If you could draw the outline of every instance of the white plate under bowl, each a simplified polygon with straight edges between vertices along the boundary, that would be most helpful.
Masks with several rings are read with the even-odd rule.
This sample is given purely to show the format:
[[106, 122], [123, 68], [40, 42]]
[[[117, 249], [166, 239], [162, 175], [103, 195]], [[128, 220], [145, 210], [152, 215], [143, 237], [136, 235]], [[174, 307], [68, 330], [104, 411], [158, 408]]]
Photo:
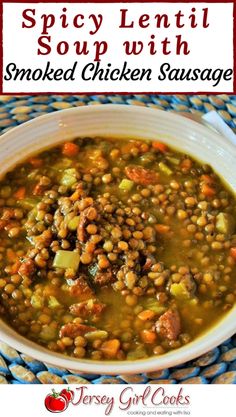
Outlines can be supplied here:
[[[81, 136], [122, 137], [126, 137], [143, 139], [160, 140], [195, 157], [200, 160], [211, 165], [221, 176], [232, 190], [236, 193], [236, 177], [235, 173], [236, 157], [236, 148], [224, 138], [214, 132], [199, 124], [174, 114], [144, 107], [120, 105], [100, 105], [74, 108], [53, 113], [35, 119], [11, 130], [0, 137], [0, 176], [23, 159], [40, 150], [60, 142]], [[186, 362], [212, 349], [234, 334], [236, 330], [236, 308], [233, 308], [210, 329], [192, 342], [180, 348], [156, 357], [134, 361], [93, 361], [82, 359], [71, 358], [64, 355], [52, 352], [26, 339], [0, 320], [0, 339], [16, 349], [44, 362], [79, 372], [98, 374], [110, 374], [148, 372], [173, 366]]]

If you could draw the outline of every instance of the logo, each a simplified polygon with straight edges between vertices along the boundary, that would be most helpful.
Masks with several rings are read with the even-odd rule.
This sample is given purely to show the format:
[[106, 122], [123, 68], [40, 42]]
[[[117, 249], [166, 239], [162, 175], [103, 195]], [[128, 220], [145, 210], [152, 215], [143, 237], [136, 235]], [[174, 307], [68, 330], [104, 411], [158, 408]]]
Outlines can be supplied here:
[[48, 394], [44, 401], [45, 406], [48, 411], [54, 413], [60, 413], [66, 410], [70, 404], [73, 406], [81, 406], [82, 409], [90, 407], [92, 411], [97, 410], [99, 405], [102, 412], [105, 416], [111, 415], [113, 411], [117, 414], [123, 412], [128, 415], [134, 415], [138, 414], [147, 415], [174, 415], [178, 414], [185, 415], [190, 415], [189, 407], [190, 405], [190, 396], [185, 394], [186, 389], [182, 387], [172, 387], [168, 388], [160, 386], [152, 386], [148, 385], [140, 386], [127, 386], [118, 388], [114, 386], [106, 389], [106, 393], [104, 393], [104, 389], [99, 386], [89, 386], [83, 385], [79, 387], [75, 387], [73, 392], [69, 387], [58, 392], [52, 389], [52, 393]]
[[52, 393], [51, 393], [46, 396], [44, 403], [47, 410], [53, 413], [60, 413], [64, 411], [68, 408], [69, 403], [73, 401], [74, 397], [74, 392], [69, 388], [67, 389], [63, 389], [60, 393], [56, 392], [53, 388]]

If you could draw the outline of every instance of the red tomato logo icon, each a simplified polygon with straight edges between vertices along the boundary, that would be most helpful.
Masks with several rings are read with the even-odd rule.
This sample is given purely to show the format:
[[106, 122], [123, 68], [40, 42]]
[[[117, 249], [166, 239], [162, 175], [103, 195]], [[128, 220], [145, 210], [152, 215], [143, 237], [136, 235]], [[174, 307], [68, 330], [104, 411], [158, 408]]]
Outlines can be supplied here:
[[73, 401], [74, 397], [74, 392], [68, 388], [69, 389], [64, 389], [60, 392], [60, 396], [64, 397], [67, 401], [69, 403]]
[[[45, 406], [47, 410], [53, 413], [59, 413], [65, 411], [67, 408], [69, 403], [67, 397], [66, 399], [66, 395], [63, 396], [55, 391], [56, 390], [51, 390], [53, 391], [52, 394], [48, 394], [45, 399]], [[66, 390], [61, 390], [64, 391], [68, 391]]]

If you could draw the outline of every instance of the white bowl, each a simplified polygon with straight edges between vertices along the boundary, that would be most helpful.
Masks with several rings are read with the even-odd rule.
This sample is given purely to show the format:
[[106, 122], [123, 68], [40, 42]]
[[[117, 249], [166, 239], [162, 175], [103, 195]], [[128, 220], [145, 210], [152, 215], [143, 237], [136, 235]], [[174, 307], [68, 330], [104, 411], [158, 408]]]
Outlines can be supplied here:
[[[59, 142], [81, 136], [127, 137], [156, 140], [160, 140], [191, 155], [211, 165], [221, 176], [232, 190], [236, 192], [236, 177], [235, 173], [236, 155], [236, 148], [222, 137], [203, 126], [192, 121], [174, 114], [148, 108], [136, 106], [112, 105], [99, 105], [74, 108], [53, 113], [35, 119], [9, 131], [0, 138], [0, 176], [24, 158], [37, 151]], [[0, 339], [16, 349], [44, 362], [76, 371], [98, 374], [111, 374], [148, 372], [180, 364], [199, 356], [220, 344], [236, 331], [236, 307], [234, 307], [215, 325], [199, 337], [187, 345], [158, 357], [134, 361], [108, 361], [102, 362], [70, 358], [60, 354], [52, 352], [24, 338], [2, 321], [0, 321]]]

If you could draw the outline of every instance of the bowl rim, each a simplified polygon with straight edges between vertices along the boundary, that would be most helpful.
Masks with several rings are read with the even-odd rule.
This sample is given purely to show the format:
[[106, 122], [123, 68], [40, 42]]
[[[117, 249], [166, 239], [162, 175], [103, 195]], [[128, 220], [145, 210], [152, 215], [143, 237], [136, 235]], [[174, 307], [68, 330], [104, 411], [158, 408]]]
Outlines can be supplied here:
[[[88, 105], [57, 110], [37, 117], [27, 121], [17, 126], [11, 128], [2, 134], [0, 134], [0, 146], [7, 141], [14, 137], [17, 132], [23, 132], [31, 127], [35, 128], [44, 124], [47, 120], [54, 119], [58, 122], [58, 128], [60, 128], [64, 123], [60, 120], [62, 115], [67, 115], [79, 112], [82, 113], [97, 113], [102, 112], [103, 114], [104, 109], [109, 113], [115, 109], [117, 111], [126, 110], [126, 112], [135, 113], [142, 115], [145, 113], [148, 114], [158, 115], [172, 124], [175, 121], [183, 126], [181, 127], [192, 128], [194, 133], [201, 134], [207, 134], [208, 137], [227, 148], [229, 152], [236, 156], [236, 146], [219, 132], [214, 129], [210, 129], [209, 127], [194, 120], [183, 116], [183, 115], [173, 111], [167, 111], [151, 107], [137, 105], [117, 104], [104, 103], [102, 104]], [[64, 141], [61, 139], [54, 142], [53, 146]], [[177, 144], [175, 144], [174, 148], [181, 151], [181, 146], [179, 149]], [[11, 166], [12, 169], [15, 165]], [[130, 135], [126, 136], [130, 138]], [[45, 147], [39, 149], [45, 149]], [[47, 147], [50, 149], [51, 146]]]
[[[153, 356], [148, 358], [131, 361], [97, 361], [86, 359], [79, 359], [70, 357], [59, 353], [53, 352], [22, 336], [18, 333], [1, 319], [0, 336], [1, 340], [21, 352], [23, 352], [43, 362], [75, 371], [86, 373], [112, 375], [122, 373], [128, 374], [153, 371], [171, 367], [187, 362], [205, 353], [214, 348], [233, 335], [236, 329], [236, 305], [222, 318], [202, 334], [191, 342], [186, 345], [157, 357]], [[184, 127], [193, 129], [195, 133], [211, 135], [211, 137], [228, 148], [228, 150], [236, 156], [236, 147], [219, 134], [200, 124], [175, 113], [168, 112], [153, 108], [139, 106], [120, 104], [100, 104], [98, 105], [77, 107], [56, 111], [33, 119], [11, 129], [0, 136], [0, 148], [5, 141], [11, 140], [18, 132], [31, 129], [37, 129], [37, 127], [51, 119], [57, 118], [60, 126], [60, 120], [63, 114], [77, 114], [77, 112], [91, 113], [98, 112], [111, 112], [125, 108], [127, 112], [139, 114], [148, 114], [159, 115], [167, 120], [172, 124], [176, 122]], [[217, 335], [216, 330], [220, 326], [222, 329], [220, 335]], [[207, 342], [207, 336], [211, 337], [211, 342]], [[52, 145], [56, 146], [56, 140]], [[9, 168], [15, 167], [9, 164]]]
[[105, 110], [109, 112], [113, 112], [113, 110], [122, 110], [126, 109], [126, 112], [134, 113], [133, 112], [144, 114], [159, 114], [163, 118], [171, 122], [174, 120], [189, 128], [194, 127], [194, 131], [200, 133], [205, 133], [227, 147], [236, 155], [236, 148], [234, 144], [227, 139], [220, 133], [214, 129], [211, 129], [206, 125], [194, 120], [183, 116], [183, 112], [180, 114], [174, 111], [166, 111], [161, 109], [145, 106], [136, 105], [118, 104], [105, 103], [101, 104], [87, 105], [58, 110], [36, 117], [11, 128], [2, 134], [0, 134], [0, 145], [3, 140], [5, 141], [17, 132], [23, 131], [31, 127], [31, 125], [42, 125], [46, 121], [54, 118], [59, 119], [58, 122], [60, 128], [60, 116], [79, 112], [83, 113], [103, 112]]

